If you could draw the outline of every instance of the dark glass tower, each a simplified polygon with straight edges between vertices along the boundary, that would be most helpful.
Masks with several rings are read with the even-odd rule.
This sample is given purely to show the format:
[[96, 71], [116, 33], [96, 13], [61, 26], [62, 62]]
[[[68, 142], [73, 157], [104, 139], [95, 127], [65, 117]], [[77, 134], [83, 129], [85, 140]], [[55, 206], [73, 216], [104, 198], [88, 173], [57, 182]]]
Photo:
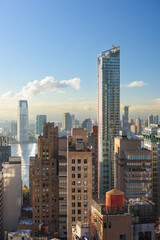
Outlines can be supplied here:
[[98, 148], [99, 170], [99, 197], [104, 198], [106, 192], [114, 188], [114, 138], [118, 135], [119, 131], [120, 109], [120, 47], [113, 47], [112, 49], [102, 52], [98, 57]]

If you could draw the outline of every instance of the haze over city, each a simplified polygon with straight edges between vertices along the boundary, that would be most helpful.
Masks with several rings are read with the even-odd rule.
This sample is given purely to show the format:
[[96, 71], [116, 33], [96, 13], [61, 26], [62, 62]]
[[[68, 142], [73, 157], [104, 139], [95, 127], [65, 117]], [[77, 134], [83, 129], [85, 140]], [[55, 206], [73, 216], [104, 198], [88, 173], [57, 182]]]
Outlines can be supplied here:
[[1, 120], [11, 120], [16, 119], [16, 112], [18, 100], [23, 99], [27, 99], [29, 104], [29, 119], [35, 119], [35, 114], [48, 114], [48, 120], [61, 120], [64, 111], [73, 112], [79, 118], [90, 117], [96, 120], [97, 116], [97, 57], [99, 53], [107, 49], [112, 48], [112, 44], [121, 47], [121, 107], [125, 105], [130, 105], [130, 117], [138, 116], [143, 118], [150, 114], [160, 114], [160, 104], [159, 89], [160, 85], [159, 76], [160, 76], [159, 59], [160, 51], [159, 47], [160, 33], [159, 29], [160, 25], [160, 20], [159, 15], [160, 5], [159, 1], [138, 1], [128, 2], [127, 0], [121, 1], [76, 1], [72, 0], [66, 1], [48, 0], [22, 1], [18, 0], [12, 1], [7, 1], [0, 2], [0, 29], [1, 33], [0, 46], [1, 57], [0, 62], [1, 81], [2, 83], [0, 91], [0, 104]]

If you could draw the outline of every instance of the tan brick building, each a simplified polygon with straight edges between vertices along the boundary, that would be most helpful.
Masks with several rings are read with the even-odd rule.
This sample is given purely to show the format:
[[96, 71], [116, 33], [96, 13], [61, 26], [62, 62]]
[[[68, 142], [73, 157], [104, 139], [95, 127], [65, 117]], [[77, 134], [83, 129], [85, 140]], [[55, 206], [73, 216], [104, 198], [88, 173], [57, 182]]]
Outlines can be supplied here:
[[[39, 136], [38, 141], [38, 155], [34, 157], [30, 158], [30, 179], [31, 201], [33, 209], [33, 224], [37, 225], [38, 224], [45, 224], [48, 230], [48, 234], [51, 238], [57, 235], [59, 227], [58, 225], [59, 217], [59, 190], [58, 167], [58, 147], [59, 143], [58, 132], [58, 127], [54, 127], [54, 123], [44, 123], [43, 136]], [[39, 234], [35, 232], [34, 235]]]
[[89, 214], [88, 209], [89, 209], [92, 197], [92, 152], [89, 148], [87, 144], [87, 131], [84, 129], [72, 129], [71, 136], [68, 136], [67, 143], [67, 239], [70, 240], [72, 236], [72, 230], [71, 226], [75, 224], [78, 221], [84, 222], [88, 222]]

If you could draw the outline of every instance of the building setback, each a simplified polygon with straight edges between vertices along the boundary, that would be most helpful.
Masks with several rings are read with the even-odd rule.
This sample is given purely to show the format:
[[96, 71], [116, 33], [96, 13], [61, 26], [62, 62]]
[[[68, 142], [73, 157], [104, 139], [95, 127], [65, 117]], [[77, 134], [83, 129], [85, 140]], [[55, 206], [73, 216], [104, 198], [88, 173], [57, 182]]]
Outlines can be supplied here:
[[119, 131], [120, 111], [120, 47], [113, 47], [112, 49], [102, 52], [98, 57], [98, 148], [99, 170], [99, 197], [104, 199], [106, 191], [111, 190], [114, 186], [114, 138], [118, 135]]
[[67, 141], [67, 239], [70, 240], [72, 236], [72, 230], [71, 226], [75, 224], [78, 221], [84, 222], [88, 222], [89, 217], [89, 213], [88, 211], [92, 197], [92, 152], [89, 148], [87, 144], [87, 133], [86, 129], [72, 129], [71, 136], [68, 136]]

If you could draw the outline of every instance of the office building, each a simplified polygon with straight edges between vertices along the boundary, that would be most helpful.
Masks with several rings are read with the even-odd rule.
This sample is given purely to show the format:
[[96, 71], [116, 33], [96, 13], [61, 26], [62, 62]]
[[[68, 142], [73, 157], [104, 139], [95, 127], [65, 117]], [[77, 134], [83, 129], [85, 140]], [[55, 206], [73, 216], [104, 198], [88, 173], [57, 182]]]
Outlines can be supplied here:
[[140, 134], [141, 134], [142, 130], [142, 126], [141, 119], [139, 118], [137, 118], [136, 121], [137, 133]]
[[[59, 225], [58, 227], [59, 217], [59, 196], [58, 161], [58, 145], [59, 141], [58, 134], [58, 127], [54, 127], [54, 123], [44, 123], [43, 134], [39, 136], [38, 141], [38, 155], [30, 158], [30, 180], [31, 202], [33, 210], [33, 225], [39, 225], [43, 224], [47, 227], [46, 236], [50, 237], [54, 237], [58, 235]], [[36, 229], [33, 236], [38, 236], [38, 232]]]
[[158, 115], [151, 115], [149, 116], [148, 117], [148, 127], [150, 127], [150, 124], [158, 124], [159, 123], [159, 119]]
[[66, 240], [67, 238], [67, 139], [66, 137], [63, 137], [59, 138], [59, 236], [61, 240]]
[[3, 208], [3, 176], [1, 171], [0, 173], [0, 239], [3, 239], [4, 234], [3, 223], [3, 213], [4, 215]]
[[160, 128], [156, 125], [150, 125], [150, 127], [148, 127], [144, 128], [143, 132], [144, 142], [144, 147], [151, 151], [152, 151], [152, 177], [153, 195], [153, 201], [156, 205], [158, 215], [160, 215], [160, 204], [159, 200], [160, 196]]
[[18, 222], [21, 215], [22, 201], [22, 185], [21, 164], [21, 157], [9, 157], [9, 162], [5, 162], [2, 164], [3, 170], [2, 169], [3, 179], [3, 213], [4, 211], [3, 223], [4, 231], [9, 231], [7, 232], [16, 231]]
[[73, 122], [75, 119], [75, 115], [73, 113], [71, 116], [71, 128], [73, 128]]
[[16, 138], [17, 134], [17, 122], [13, 121], [11, 123], [11, 137]]
[[18, 107], [18, 111], [17, 128], [17, 140], [20, 142], [27, 142], [29, 141], [28, 126], [28, 104], [27, 100], [20, 100], [19, 103]]
[[106, 191], [111, 190], [114, 186], [114, 138], [118, 135], [119, 131], [120, 111], [120, 47], [114, 47], [111, 49], [101, 53], [98, 58], [98, 148], [99, 170], [99, 197], [104, 199]]
[[82, 128], [85, 128], [87, 130], [87, 134], [91, 133], [92, 129], [92, 121], [89, 119], [85, 119], [82, 123]]
[[158, 115], [155, 115], [154, 118], [154, 123], [157, 124], [159, 123], [159, 119]]
[[72, 237], [72, 225], [75, 225], [77, 221], [84, 222], [82, 223], [88, 222], [89, 218], [89, 214], [88, 209], [90, 208], [90, 204], [92, 197], [92, 152], [87, 144], [87, 133], [86, 129], [72, 129], [71, 136], [68, 136], [67, 141], [67, 239], [70, 240]]
[[135, 134], [137, 134], [137, 126], [134, 124], [133, 123], [130, 127], [130, 131]]
[[11, 155], [11, 146], [8, 145], [9, 140], [8, 137], [1, 136], [0, 139], [0, 171], [2, 170], [2, 166], [3, 162], [9, 162], [9, 158]]
[[115, 188], [116, 188], [121, 191], [125, 192], [125, 196], [127, 200], [130, 199], [135, 198], [144, 197], [145, 199], [152, 200], [152, 152], [146, 149], [141, 149], [141, 141], [137, 139], [128, 139], [125, 135], [121, 135], [121, 136], [115, 138]]
[[37, 115], [36, 118], [36, 132], [35, 130], [36, 134], [37, 136], [38, 134], [38, 136], [43, 133], [43, 123], [46, 123], [47, 119], [47, 116], [45, 115]]
[[75, 119], [74, 121], [73, 119], [73, 128], [80, 128], [80, 124], [79, 120]]
[[122, 126], [124, 130], [128, 131], [129, 129], [129, 106], [125, 106], [123, 107], [122, 120]]
[[63, 116], [62, 126], [62, 130], [64, 130], [66, 132], [71, 131], [72, 122], [71, 119], [71, 114], [69, 113], [64, 113]]
[[88, 136], [88, 145], [92, 147], [93, 151], [94, 158], [93, 156], [92, 161], [92, 167], [93, 169], [92, 174], [93, 176], [92, 175], [93, 182], [92, 180], [93, 187], [92, 185], [93, 193], [92, 191], [93, 195], [93, 198], [98, 198], [98, 126], [92, 126], [92, 131]]

